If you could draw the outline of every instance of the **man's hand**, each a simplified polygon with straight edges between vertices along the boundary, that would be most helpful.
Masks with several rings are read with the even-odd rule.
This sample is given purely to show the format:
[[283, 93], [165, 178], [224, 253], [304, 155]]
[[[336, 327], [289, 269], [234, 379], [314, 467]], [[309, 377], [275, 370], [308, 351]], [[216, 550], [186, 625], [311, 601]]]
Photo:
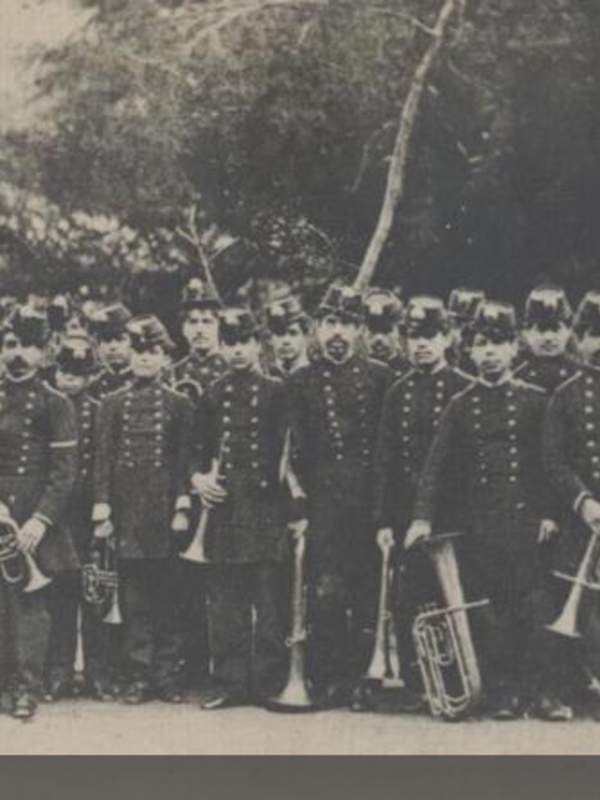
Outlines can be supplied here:
[[305, 535], [308, 529], [308, 519], [304, 518], [289, 523], [288, 528], [291, 532], [293, 541], [297, 541]]
[[191, 483], [194, 489], [200, 497], [203, 505], [209, 509], [223, 502], [227, 496], [227, 491], [219, 484], [217, 479], [210, 473], [195, 473], [191, 479]]
[[102, 522], [96, 523], [94, 527], [93, 535], [95, 540], [101, 540], [108, 539], [112, 535], [114, 531], [114, 527], [110, 519], [107, 519]]
[[542, 519], [540, 525], [538, 537], [538, 543], [548, 542], [559, 533], [559, 528], [556, 522], [551, 519]]
[[426, 541], [431, 537], [432, 529], [431, 523], [427, 520], [417, 519], [412, 522], [406, 534], [404, 544], [404, 548], [408, 550], [417, 544]]
[[392, 528], [388, 527], [385, 527], [378, 530], [377, 535], [377, 544], [382, 551], [391, 549], [394, 545], [394, 536]]
[[47, 529], [47, 525], [43, 521], [36, 517], [31, 517], [20, 529], [17, 535], [18, 543], [20, 548], [23, 552], [31, 555], [35, 552]]
[[174, 533], [182, 533], [187, 531], [189, 526], [189, 519], [188, 514], [183, 511], [177, 511], [173, 516], [171, 524], [171, 528]]
[[600, 534], [600, 503], [592, 497], [586, 497], [583, 501], [580, 511], [581, 516], [585, 524], [596, 534]]

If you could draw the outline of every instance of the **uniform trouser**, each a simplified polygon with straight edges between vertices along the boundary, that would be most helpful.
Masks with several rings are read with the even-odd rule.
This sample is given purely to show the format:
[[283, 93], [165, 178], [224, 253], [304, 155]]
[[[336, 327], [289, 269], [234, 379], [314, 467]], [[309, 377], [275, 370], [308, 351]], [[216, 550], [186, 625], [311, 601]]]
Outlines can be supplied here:
[[[309, 629], [308, 652], [308, 672], [317, 690], [332, 686], [352, 688], [366, 672], [373, 647], [376, 618], [378, 589], [377, 548], [372, 535], [367, 542], [363, 529], [360, 541], [354, 543], [351, 534], [344, 541], [309, 539], [308, 562], [308, 617]], [[345, 532], [342, 525], [339, 532]]]
[[278, 691], [284, 680], [287, 655], [285, 645], [287, 603], [285, 601], [285, 566], [276, 562], [259, 562], [244, 564], [211, 564], [208, 574], [209, 588], [209, 624], [210, 646], [213, 665], [212, 677], [215, 685], [228, 691], [267, 696]]
[[72, 571], [56, 577], [48, 590], [48, 606], [51, 617], [51, 623], [46, 670], [49, 679], [71, 680], [73, 676], [78, 636], [78, 613], [81, 609], [81, 635], [85, 675], [88, 680], [105, 680], [107, 676], [108, 639], [110, 626], [102, 621], [97, 609], [83, 600], [81, 571]]
[[208, 623], [207, 614], [207, 576], [210, 566], [194, 563], [181, 559], [181, 595], [180, 616], [182, 627], [182, 658], [184, 665], [186, 683], [192, 688], [196, 688], [203, 683], [208, 675], [209, 667]]
[[18, 586], [9, 586], [0, 578], [0, 684], [5, 687], [24, 688], [37, 693], [41, 690], [50, 626], [50, 617], [47, 606], [49, 587], [27, 594]]
[[119, 576], [122, 587], [123, 613], [123, 663], [126, 680], [148, 682], [161, 689], [177, 683], [181, 680], [181, 625], [177, 613], [178, 607], [177, 600], [180, 583], [179, 560], [175, 557], [162, 559], [124, 559], [119, 562]]

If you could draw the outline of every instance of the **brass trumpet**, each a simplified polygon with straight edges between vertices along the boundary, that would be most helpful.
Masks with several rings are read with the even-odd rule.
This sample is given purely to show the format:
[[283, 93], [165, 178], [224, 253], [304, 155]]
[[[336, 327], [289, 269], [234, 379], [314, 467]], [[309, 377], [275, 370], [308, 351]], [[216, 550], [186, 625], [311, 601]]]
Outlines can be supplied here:
[[555, 576], [573, 584], [561, 613], [551, 625], [546, 626], [549, 631], [572, 638], [578, 638], [582, 635], [577, 628], [578, 614], [583, 594], [585, 588], [596, 591], [600, 590], [600, 584], [594, 580], [595, 574], [600, 558], [600, 538], [597, 533], [591, 532], [589, 541], [575, 576], [571, 576], [558, 571], [552, 572]]
[[9, 584], [16, 584], [27, 581], [22, 590], [27, 593], [32, 593], [41, 589], [50, 584], [52, 579], [42, 573], [32, 555], [24, 552], [19, 548], [17, 534], [19, 529], [15, 520], [7, 516], [1, 516], [0, 521], [0, 572], [4, 581]]
[[[205, 552], [205, 539], [210, 513], [210, 509], [203, 506], [194, 536], [188, 548], [183, 552], [179, 554], [182, 559], [196, 563], [201, 564], [210, 563]], [[224, 442], [222, 439], [219, 449], [218, 458], [213, 460], [210, 476], [214, 479], [218, 477], [220, 471], [223, 455]]]
[[119, 581], [116, 566], [116, 541], [113, 533], [102, 541], [101, 549], [99, 545], [93, 547], [90, 556], [90, 562], [84, 565], [82, 569], [82, 588], [85, 601], [98, 609], [99, 613], [105, 612], [101, 620], [107, 624], [119, 625], [123, 622], [118, 595]]
[[413, 626], [413, 634], [418, 662], [431, 714], [449, 721], [462, 719], [477, 706], [481, 698], [482, 684], [478, 662], [471, 635], [467, 611], [490, 603], [487, 599], [466, 603], [464, 596], [452, 538], [459, 534], [446, 534], [434, 537], [428, 544], [430, 556], [433, 562], [447, 607], [439, 608], [432, 603], [416, 617]]
[[393, 571], [390, 569], [391, 545], [382, 549], [382, 559], [380, 589], [374, 649], [368, 669], [364, 677], [368, 681], [375, 681], [379, 683], [385, 688], [405, 688], [405, 683], [401, 674], [401, 667], [393, 616], [389, 601]]

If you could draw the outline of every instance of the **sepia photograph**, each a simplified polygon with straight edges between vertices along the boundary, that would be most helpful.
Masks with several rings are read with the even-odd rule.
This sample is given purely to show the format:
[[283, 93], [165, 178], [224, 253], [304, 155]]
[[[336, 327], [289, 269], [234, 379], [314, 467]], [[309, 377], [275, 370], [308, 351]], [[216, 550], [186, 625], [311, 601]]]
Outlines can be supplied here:
[[600, 3], [588, 0], [0, 0], [0, 755], [412, 756], [599, 755], [600, 741]]

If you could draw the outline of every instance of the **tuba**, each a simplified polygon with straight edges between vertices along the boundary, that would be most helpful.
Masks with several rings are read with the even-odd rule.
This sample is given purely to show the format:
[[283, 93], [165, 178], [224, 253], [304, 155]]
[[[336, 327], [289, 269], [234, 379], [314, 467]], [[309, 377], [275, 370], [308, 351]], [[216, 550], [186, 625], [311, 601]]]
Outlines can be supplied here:
[[14, 519], [8, 515], [0, 514], [0, 573], [7, 584], [18, 584], [27, 581], [22, 590], [27, 593], [32, 593], [41, 589], [50, 584], [52, 579], [42, 573], [32, 555], [24, 552], [19, 547], [17, 535], [18, 531], [18, 526]]
[[[210, 509], [203, 506], [201, 512], [198, 524], [193, 538], [188, 547], [184, 552], [180, 553], [180, 558], [194, 563], [203, 564], [210, 562], [205, 553], [205, 539], [210, 513]], [[223, 456], [224, 439], [222, 440], [219, 449], [218, 458], [213, 460], [211, 476], [214, 480], [219, 474]]]
[[305, 677], [305, 648], [307, 635], [305, 622], [306, 612], [304, 577], [304, 562], [306, 543], [304, 534], [296, 539], [294, 552], [292, 602], [291, 608], [292, 616], [291, 631], [290, 635], [286, 640], [286, 645], [290, 651], [290, 659], [288, 677], [285, 687], [277, 696], [268, 699], [264, 706], [272, 711], [293, 712], [307, 712], [316, 708], [308, 689]]
[[600, 537], [597, 533], [592, 532], [587, 546], [575, 576], [571, 576], [558, 571], [552, 572], [555, 576], [573, 584], [560, 615], [547, 629], [555, 633], [572, 638], [579, 638], [581, 635], [577, 628], [577, 619], [584, 588], [596, 591], [600, 590], [600, 584], [594, 580], [597, 567], [600, 561]]
[[364, 680], [378, 683], [384, 688], [405, 688], [405, 683], [401, 675], [401, 667], [392, 611], [390, 607], [390, 594], [392, 575], [390, 568], [391, 547], [387, 547], [382, 550], [382, 559], [380, 589], [374, 649]]
[[440, 608], [432, 603], [416, 616], [413, 626], [413, 634], [418, 662], [431, 714], [449, 721], [458, 720], [468, 715], [477, 705], [481, 697], [482, 685], [478, 662], [471, 635], [467, 610], [489, 604], [487, 599], [466, 603], [464, 596], [452, 538], [458, 534], [446, 534], [432, 538], [427, 546], [443, 593], [446, 608]]
[[103, 614], [102, 621], [109, 624], [117, 625], [122, 623], [122, 615], [120, 610], [118, 592], [119, 582], [116, 567], [116, 541], [113, 533], [108, 537], [92, 547], [89, 563], [85, 564], [82, 569], [82, 588], [85, 601], [97, 609], [99, 614]]

